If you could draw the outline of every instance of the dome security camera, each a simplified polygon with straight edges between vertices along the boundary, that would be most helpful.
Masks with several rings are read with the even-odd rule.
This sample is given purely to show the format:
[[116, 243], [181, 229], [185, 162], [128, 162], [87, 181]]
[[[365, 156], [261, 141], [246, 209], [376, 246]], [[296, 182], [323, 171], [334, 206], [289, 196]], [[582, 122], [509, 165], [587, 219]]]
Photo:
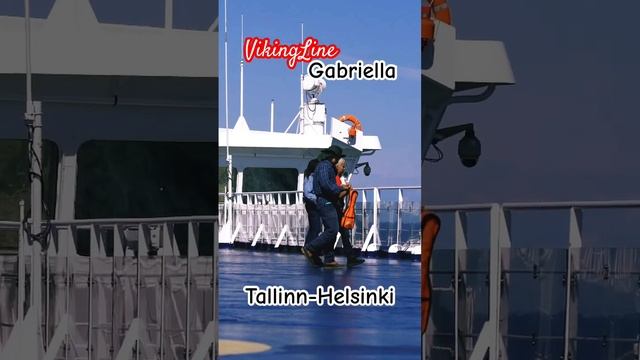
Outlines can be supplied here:
[[371, 172], [371, 168], [369, 164], [367, 163], [364, 168], [365, 169], [363, 169], [365, 176], [369, 176]]
[[464, 137], [460, 141], [458, 147], [458, 154], [462, 163], [466, 167], [474, 167], [477, 163], [481, 154], [481, 144], [479, 140], [475, 135], [474, 130], [469, 130], [471, 131], [466, 131]]

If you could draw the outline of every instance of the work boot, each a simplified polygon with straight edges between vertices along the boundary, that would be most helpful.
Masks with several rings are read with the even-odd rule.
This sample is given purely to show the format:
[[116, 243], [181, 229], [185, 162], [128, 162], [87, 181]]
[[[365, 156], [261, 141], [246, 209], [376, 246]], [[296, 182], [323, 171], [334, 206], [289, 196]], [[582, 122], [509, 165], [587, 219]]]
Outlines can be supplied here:
[[315, 254], [310, 250], [303, 246], [301, 249], [301, 251], [303, 254], [311, 264], [312, 265], [316, 267], [322, 267], [323, 263], [319, 256]]
[[349, 257], [347, 262], [347, 266], [350, 267], [356, 266], [364, 263], [365, 261], [365, 259], [359, 257], [353, 256], [355, 257]]

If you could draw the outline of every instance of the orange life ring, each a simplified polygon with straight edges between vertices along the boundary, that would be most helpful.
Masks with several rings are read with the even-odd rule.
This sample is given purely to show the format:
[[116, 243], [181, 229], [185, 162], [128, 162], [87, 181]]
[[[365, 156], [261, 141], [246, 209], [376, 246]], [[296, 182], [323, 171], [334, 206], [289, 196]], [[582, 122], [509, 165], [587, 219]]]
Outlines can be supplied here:
[[447, 3], [447, 0], [432, 0], [421, 8], [421, 12], [422, 22], [421, 26], [422, 38], [423, 41], [431, 41], [434, 39], [435, 27], [434, 19], [438, 20], [449, 25], [453, 24], [452, 23], [450, 8]]
[[353, 115], [348, 114], [340, 117], [338, 120], [342, 122], [349, 122], [353, 124], [351, 128], [349, 130], [349, 137], [351, 138], [355, 138], [356, 136], [356, 130], [364, 131], [363, 130], [362, 125], [360, 121]]

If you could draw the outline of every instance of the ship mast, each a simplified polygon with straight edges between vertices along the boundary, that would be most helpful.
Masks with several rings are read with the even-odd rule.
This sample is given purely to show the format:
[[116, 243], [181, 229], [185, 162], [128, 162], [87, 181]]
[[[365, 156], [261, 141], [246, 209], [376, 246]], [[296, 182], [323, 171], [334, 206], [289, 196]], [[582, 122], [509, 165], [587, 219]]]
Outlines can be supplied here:
[[[47, 233], [42, 231], [42, 177], [43, 173], [42, 160], [42, 131], [41, 102], [33, 102], [32, 93], [31, 41], [31, 31], [30, 0], [25, 0], [25, 30], [26, 50], [25, 54], [26, 94], [26, 111], [24, 115], [29, 134], [27, 144], [28, 157], [30, 161], [30, 175], [31, 229], [27, 230], [32, 252], [31, 289], [29, 312], [34, 314], [36, 329], [36, 352], [41, 353], [44, 348], [41, 328], [42, 294], [42, 267], [41, 262], [42, 242], [46, 241]], [[19, 319], [23, 319], [24, 314], [19, 314]], [[21, 245], [20, 249], [25, 248]]]
[[241, 15], [241, 39], [240, 46], [241, 44], [240, 71], [240, 119], [244, 119], [244, 114], [243, 110], [244, 108], [243, 104], [244, 104], [243, 98], [244, 94], [244, 63], [242, 54], [242, 50], [244, 38], [244, 20], [243, 22], [244, 17], [245, 16]]
[[[225, 224], [231, 226], [232, 222], [232, 176], [233, 172], [232, 163], [232, 157], [230, 153], [229, 132], [230, 131], [229, 124], [228, 97], [228, 39], [227, 16], [227, 0], [225, 0], [224, 21], [225, 42], [224, 46], [225, 58], [224, 64], [225, 78], [225, 114], [226, 136], [226, 160], [228, 164], [227, 174], [226, 205]], [[228, 229], [229, 233], [232, 230]]]

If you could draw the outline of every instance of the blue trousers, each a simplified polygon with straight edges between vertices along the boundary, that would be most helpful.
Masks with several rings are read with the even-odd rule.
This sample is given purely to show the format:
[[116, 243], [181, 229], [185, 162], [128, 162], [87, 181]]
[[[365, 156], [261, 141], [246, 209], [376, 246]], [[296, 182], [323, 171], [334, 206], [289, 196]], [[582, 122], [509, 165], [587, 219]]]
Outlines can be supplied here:
[[[343, 247], [344, 255], [348, 258], [353, 256], [353, 248], [350, 239], [351, 231], [345, 228], [339, 227], [339, 231], [341, 238]], [[334, 251], [333, 246], [335, 242], [335, 238], [334, 241], [331, 245], [330, 249], [325, 253], [324, 258], [324, 262], [327, 263], [335, 261], [335, 255]], [[340, 224], [343, 215], [341, 209], [336, 208], [336, 212], [338, 219], [338, 224]]]
[[339, 230], [339, 224], [336, 210], [333, 204], [329, 203], [317, 203], [317, 209], [325, 230], [312, 240], [306, 244], [306, 248], [318, 255], [332, 250], [335, 240]]
[[322, 230], [322, 223], [321, 218], [315, 203], [305, 198], [304, 201], [306, 211], [308, 216], [309, 226], [308, 230], [305, 237], [305, 246], [312, 240], [317, 237]]

